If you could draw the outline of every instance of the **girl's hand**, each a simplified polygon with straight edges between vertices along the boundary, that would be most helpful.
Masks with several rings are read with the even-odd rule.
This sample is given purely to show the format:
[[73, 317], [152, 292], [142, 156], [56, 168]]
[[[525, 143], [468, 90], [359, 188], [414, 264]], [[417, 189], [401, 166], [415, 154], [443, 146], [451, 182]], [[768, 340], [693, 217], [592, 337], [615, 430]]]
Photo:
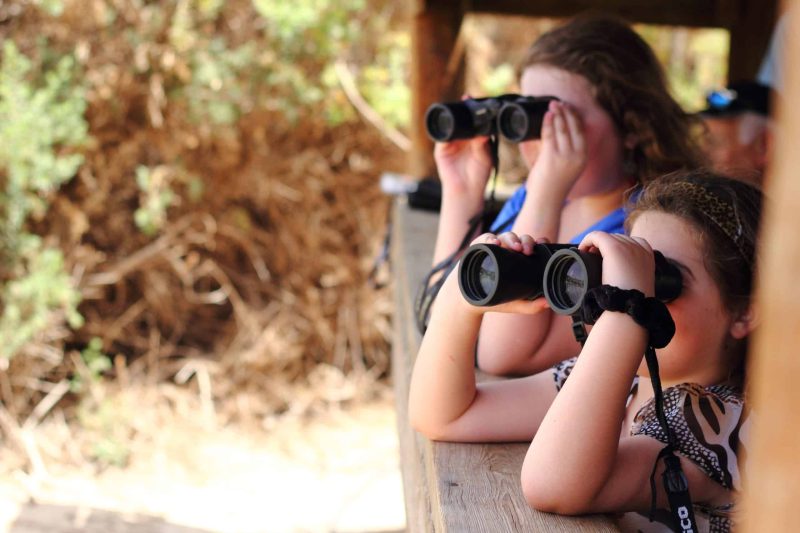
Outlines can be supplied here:
[[522, 143], [520, 149], [525, 159], [532, 165], [527, 180], [528, 190], [549, 190], [564, 199], [586, 166], [588, 150], [583, 130], [583, 126], [577, 113], [570, 105], [562, 101], [551, 101], [542, 125], [541, 140]]
[[[482, 243], [489, 244], [498, 245], [505, 248], [531, 256], [534, 252], [534, 245], [538, 243], [543, 243], [550, 242], [546, 239], [542, 239], [536, 240], [528, 234], [517, 235], [510, 231], [497, 235], [490, 233], [484, 233], [471, 242], [474, 244]], [[550, 307], [544, 298], [538, 298], [534, 300], [516, 300], [493, 306], [479, 308], [486, 312], [493, 312], [527, 314], [534, 314]]]
[[[443, 188], [456, 194], [465, 194], [471, 197], [483, 197], [486, 185], [491, 172], [492, 164], [488, 137], [484, 136], [470, 139], [462, 139], [446, 142], [436, 142], [434, 149], [434, 156], [440, 180]], [[468, 99], [469, 95], [464, 95], [461, 100]]]
[[624, 289], [635, 289], [639, 290], [649, 297], [654, 296], [655, 270], [655, 263], [652, 249], [647, 241], [641, 238], [595, 231], [587, 234], [578, 247], [582, 251], [601, 254], [603, 258], [602, 275], [602, 283]]
[[478, 137], [470, 139], [463, 139], [440, 143], [436, 143], [434, 150], [434, 157], [439, 175], [443, 188], [458, 194], [465, 194], [471, 197], [483, 196], [492, 166], [488, 137]]

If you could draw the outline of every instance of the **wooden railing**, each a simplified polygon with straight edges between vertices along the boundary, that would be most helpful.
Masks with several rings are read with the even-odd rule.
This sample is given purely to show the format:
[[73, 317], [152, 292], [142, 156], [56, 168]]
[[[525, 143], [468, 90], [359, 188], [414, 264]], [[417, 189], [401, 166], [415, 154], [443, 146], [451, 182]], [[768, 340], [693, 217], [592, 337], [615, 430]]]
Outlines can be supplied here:
[[430, 267], [438, 218], [438, 214], [410, 209], [402, 197], [394, 204], [391, 254], [395, 285], [395, 318], [392, 363], [408, 529], [409, 533], [434, 531], [439, 532], [609, 532], [619, 531], [613, 521], [605, 516], [568, 517], [538, 512], [528, 506], [522, 494], [519, 481], [522, 462], [527, 448], [525, 444], [470, 444], [433, 442], [413, 431], [408, 424], [407, 409], [408, 385], [420, 338], [413, 319], [413, 301], [419, 283]]

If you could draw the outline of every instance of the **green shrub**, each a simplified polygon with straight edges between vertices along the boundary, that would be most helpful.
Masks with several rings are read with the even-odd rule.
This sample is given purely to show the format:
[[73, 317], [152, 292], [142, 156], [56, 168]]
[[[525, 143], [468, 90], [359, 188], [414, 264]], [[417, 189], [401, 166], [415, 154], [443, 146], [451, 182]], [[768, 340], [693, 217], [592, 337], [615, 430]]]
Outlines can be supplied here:
[[87, 140], [87, 125], [83, 117], [86, 105], [83, 90], [74, 75], [75, 65], [72, 56], [66, 56], [33, 77], [31, 61], [19, 52], [11, 40], [5, 42], [0, 67], [0, 190], [0, 258], [2, 262], [2, 276], [0, 280], [0, 339], [0, 357], [10, 358], [27, 342], [52, 325], [52, 321], [66, 320], [73, 327], [80, 327], [82, 320], [76, 309], [81, 298], [64, 269], [62, 252], [58, 249], [45, 246], [41, 238], [29, 232], [25, 223], [30, 219], [44, 216], [53, 195], [59, 186], [73, 177], [84, 158], [78, 153], [69, 153]]

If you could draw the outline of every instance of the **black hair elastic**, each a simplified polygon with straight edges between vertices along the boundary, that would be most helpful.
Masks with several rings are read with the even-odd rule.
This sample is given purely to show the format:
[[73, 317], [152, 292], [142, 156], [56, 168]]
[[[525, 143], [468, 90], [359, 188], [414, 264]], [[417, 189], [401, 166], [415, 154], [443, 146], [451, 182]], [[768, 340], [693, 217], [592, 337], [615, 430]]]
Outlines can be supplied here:
[[635, 289], [625, 290], [609, 285], [601, 285], [590, 290], [584, 299], [582, 309], [583, 321], [587, 324], [594, 324], [604, 310], [627, 313], [634, 321], [648, 331], [650, 345], [655, 348], [662, 348], [668, 344], [675, 332], [674, 322], [665, 305], [662, 301], [652, 297], [645, 297], [641, 291]]

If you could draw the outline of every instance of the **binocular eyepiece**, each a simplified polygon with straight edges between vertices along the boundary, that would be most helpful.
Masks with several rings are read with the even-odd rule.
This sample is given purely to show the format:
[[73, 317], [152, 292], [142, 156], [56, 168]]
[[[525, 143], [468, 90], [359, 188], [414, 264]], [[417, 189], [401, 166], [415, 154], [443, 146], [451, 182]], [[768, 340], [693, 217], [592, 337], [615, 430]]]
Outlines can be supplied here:
[[425, 113], [425, 122], [428, 135], [432, 140], [440, 142], [500, 134], [511, 142], [517, 143], [528, 140], [540, 138], [542, 122], [550, 101], [558, 99], [551, 96], [536, 97], [513, 94], [505, 94], [500, 96], [465, 100], [458, 102], [432, 104]]
[[[477, 306], [490, 306], [517, 299], [533, 299], [544, 296], [552, 309], [558, 314], [573, 315], [580, 312], [585, 295], [591, 289], [602, 284], [602, 258], [600, 254], [580, 251], [576, 246], [569, 244], [536, 244], [532, 255], [527, 255], [495, 245], [477, 244], [469, 247], [465, 253], [459, 266], [458, 279], [462, 295], [471, 304]], [[673, 301], [682, 291], [682, 277], [680, 271], [659, 252], [655, 250], [655, 296], [665, 302]]]

